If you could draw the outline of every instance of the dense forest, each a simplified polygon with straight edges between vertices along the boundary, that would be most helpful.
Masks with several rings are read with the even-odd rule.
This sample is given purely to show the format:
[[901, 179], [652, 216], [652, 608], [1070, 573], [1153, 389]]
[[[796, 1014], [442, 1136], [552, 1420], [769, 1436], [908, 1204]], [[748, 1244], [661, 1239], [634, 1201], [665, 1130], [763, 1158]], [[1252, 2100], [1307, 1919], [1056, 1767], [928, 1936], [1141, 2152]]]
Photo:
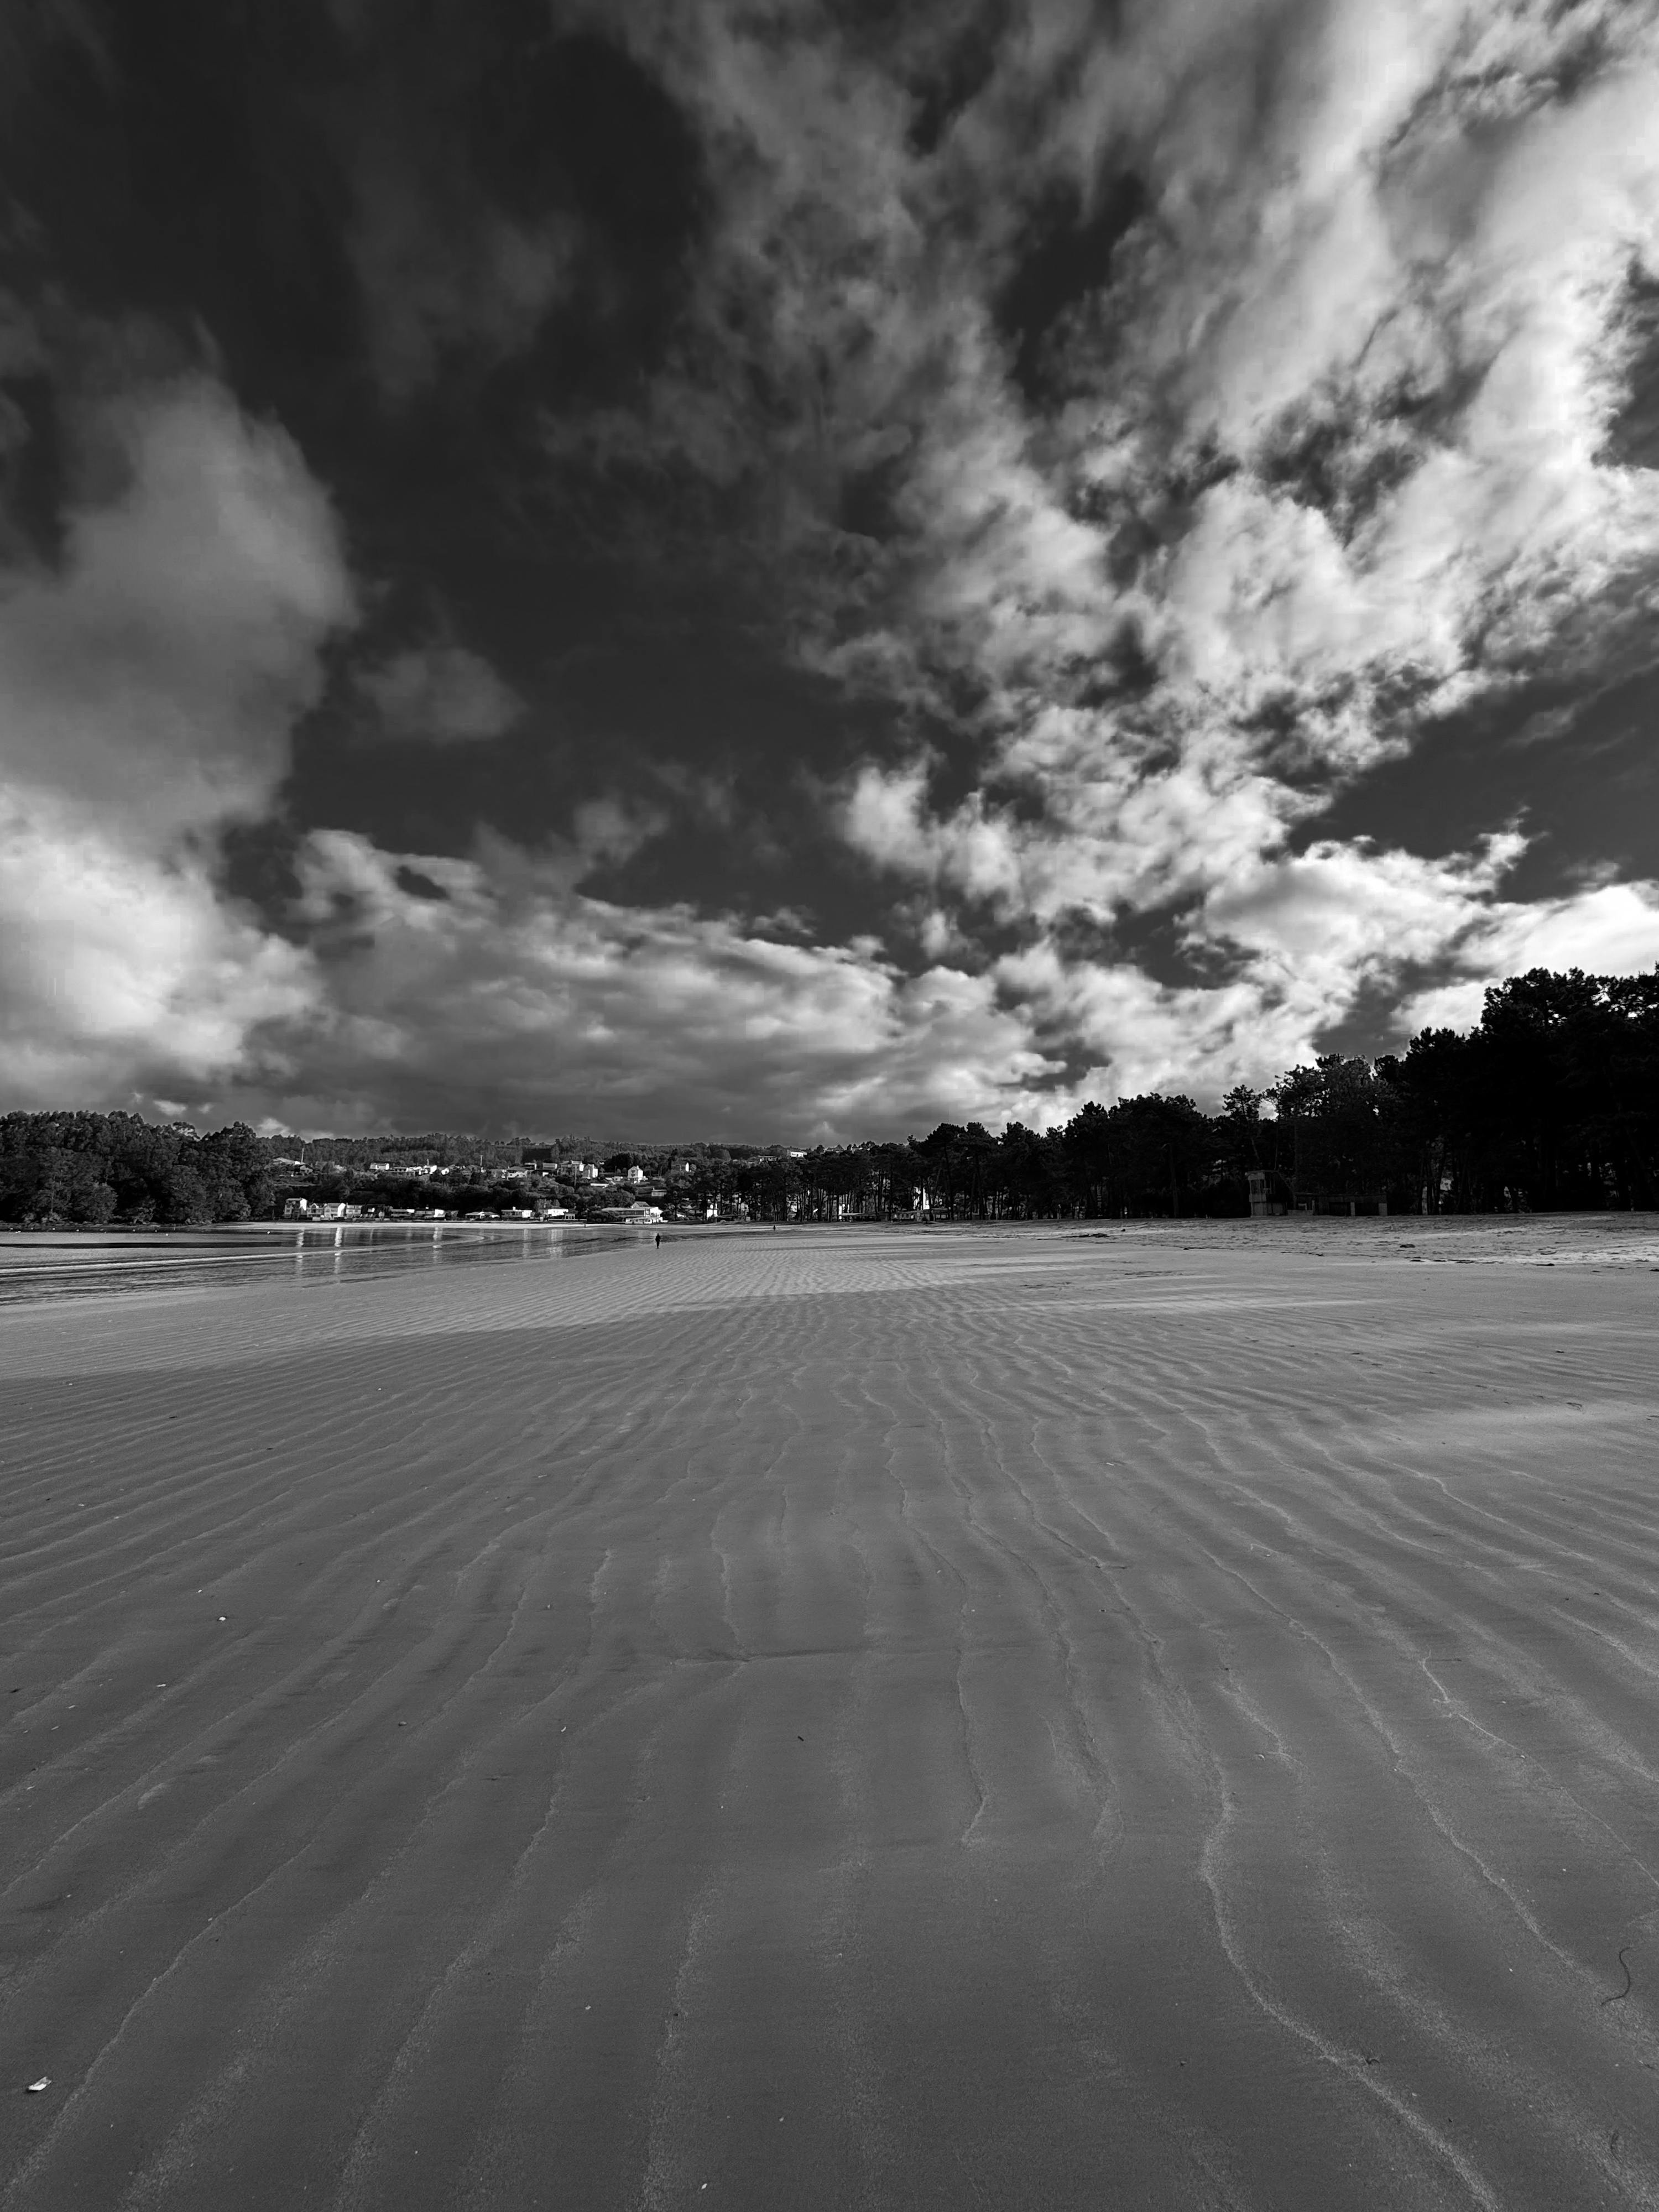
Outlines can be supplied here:
[[611, 1156], [604, 1184], [583, 1184], [574, 1165], [582, 1140], [477, 1139], [449, 1135], [307, 1140], [261, 1137], [241, 1123], [206, 1133], [123, 1113], [14, 1113], [0, 1118], [0, 1220], [15, 1225], [182, 1224], [272, 1218], [293, 1193], [348, 1197], [371, 1206], [420, 1203], [464, 1213], [546, 1193], [582, 1212], [611, 1194], [610, 1181], [637, 1164], [670, 1217], [766, 1219], [1121, 1218], [1306, 1209], [1447, 1212], [1659, 1206], [1659, 972], [1628, 979], [1539, 969], [1492, 988], [1474, 1030], [1425, 1030], [1401, 1053], [1370, 1060], [1332, 1054], [1291, 1071], [1263, 1092], [1237, 1087], [1212, 1115], [1184, 1097], [1155, 1093], [1085, 1108], [1050, 1132], [942, 1124], [926, 1138], [792, 1152], [780, 1146], [641, 1146]]
[[243, 1124], [201, 1136], [186, 1127], [149, 1124], [131, 1113], [57, 1112], [8, 1115], [0, 1118], [0, 1220], [28, 1225], [72, 1224], [181, 1224], [264, 1218], [280, 1210], [268, 1146]]

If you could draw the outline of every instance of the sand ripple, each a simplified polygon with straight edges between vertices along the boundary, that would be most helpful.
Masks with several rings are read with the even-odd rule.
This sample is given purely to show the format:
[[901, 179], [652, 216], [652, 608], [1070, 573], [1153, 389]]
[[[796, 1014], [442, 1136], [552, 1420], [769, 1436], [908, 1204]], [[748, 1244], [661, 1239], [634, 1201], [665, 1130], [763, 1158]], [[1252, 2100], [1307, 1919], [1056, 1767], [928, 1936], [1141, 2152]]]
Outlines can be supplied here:
[[1014, 1236], [793, 1235], [621, 1250], [581, 1267], [13, 1313], [0, 1340], [3, 2002], [0, 2169], [9, 2207], [1559, 2207], [1659, 2204], [1659, 1409], [1653, 1277], [1232, 1245], [1192, 1250], [1036, 1231]]

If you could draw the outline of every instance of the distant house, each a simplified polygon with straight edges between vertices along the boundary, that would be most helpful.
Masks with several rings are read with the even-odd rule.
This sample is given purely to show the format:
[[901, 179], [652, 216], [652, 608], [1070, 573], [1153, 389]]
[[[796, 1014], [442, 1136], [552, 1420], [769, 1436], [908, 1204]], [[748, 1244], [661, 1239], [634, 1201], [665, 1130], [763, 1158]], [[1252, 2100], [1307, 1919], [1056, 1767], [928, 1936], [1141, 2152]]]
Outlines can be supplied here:
[[292, 1197], [284, 1203], [284, 1219], [343, 1221], [363, 1219], [365, 1210], [360, 1204], [340, 1200], [316, 1200]]
[[643, 1203], [597, 1208], [589, 1218], [607, 1224], [627, 1225], [647, 1225], [661, 1222], [664, 1217], [661, 1208]]
[[645, 1170], [636, 1164], [629, 1166], [625, 1171], [623, 1179], [629, 1186], [636, 1186], [644, 1183], [647, 1179]]
[[520, 1146], [520, 1162], [526, 1170], [554, 1171], [562, 1176], [591, 1181], [599, 1171], [592, 1163], [574, 1158], [550, 1145], [526, 1144]]

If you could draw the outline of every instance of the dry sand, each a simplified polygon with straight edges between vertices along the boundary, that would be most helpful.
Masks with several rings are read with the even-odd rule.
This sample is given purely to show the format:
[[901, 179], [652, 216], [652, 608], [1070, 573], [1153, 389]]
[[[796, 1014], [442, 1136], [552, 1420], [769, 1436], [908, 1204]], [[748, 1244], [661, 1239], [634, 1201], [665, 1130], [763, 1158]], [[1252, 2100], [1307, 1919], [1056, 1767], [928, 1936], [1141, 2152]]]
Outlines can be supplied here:
[[508, 2207], [1567, 2208], [1659, 2204], [1659, 1273], [1412, 1261], [1401, 1221], [1272, 1237], [808, 1232], [632, 1247], [580, 1266], [105, 1301], [10, 1313], [0, 1326], [3, 1531], [0, 2166], [9, 2208]]

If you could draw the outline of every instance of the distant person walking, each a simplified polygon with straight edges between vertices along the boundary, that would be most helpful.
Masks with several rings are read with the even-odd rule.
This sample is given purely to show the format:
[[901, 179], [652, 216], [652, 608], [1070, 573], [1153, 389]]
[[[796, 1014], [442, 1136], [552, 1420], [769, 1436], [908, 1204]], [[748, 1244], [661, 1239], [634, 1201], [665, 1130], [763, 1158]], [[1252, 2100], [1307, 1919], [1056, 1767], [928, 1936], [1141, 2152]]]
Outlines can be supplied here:
[[654, 1245], [657, 1249], [660, 1249], [662, 1240], [660, 1231], [654, 1234]]

